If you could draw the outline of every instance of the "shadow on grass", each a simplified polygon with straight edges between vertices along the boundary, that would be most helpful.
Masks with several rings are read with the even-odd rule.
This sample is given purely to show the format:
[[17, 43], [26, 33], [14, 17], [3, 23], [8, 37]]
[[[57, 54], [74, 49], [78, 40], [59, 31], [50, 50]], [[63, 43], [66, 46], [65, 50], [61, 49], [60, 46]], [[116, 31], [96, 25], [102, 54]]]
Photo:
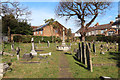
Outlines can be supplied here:
[[120, 52], [109, 52], [110, 55], [113, 55], [113, 57], [107, 59], [113, 59], [117, 61], [117, 67], [119, 67], [120, 69]]
[[45, 50], [34, 50], [37, 52], [43, 51]]
[[73, 54], [69, 53], [66, 52], [66, 53], [63, 54], [71, 55]]
[[87, 66], [86, 68], [82, 63], [79, 63], [75, 62], [76, 64], [82, 67], [83, 67], [83, 68], [88, 70]]
[[88, 69], [85, 65], [81, 63], [79, 59], [78, 60], [77, 55], [73, 56], [72, 57], [78, 62], [74, 62], [81, 67], [83, 67], [83, 68], [88, 70]]
[[120, 52], [109, 52], [110, 55], [112, 55], [114, 56], [108, 59], [113, 59], [117, 61], [117, 65], [116, 65], [118, 68], [118, 78], [120, 78]]

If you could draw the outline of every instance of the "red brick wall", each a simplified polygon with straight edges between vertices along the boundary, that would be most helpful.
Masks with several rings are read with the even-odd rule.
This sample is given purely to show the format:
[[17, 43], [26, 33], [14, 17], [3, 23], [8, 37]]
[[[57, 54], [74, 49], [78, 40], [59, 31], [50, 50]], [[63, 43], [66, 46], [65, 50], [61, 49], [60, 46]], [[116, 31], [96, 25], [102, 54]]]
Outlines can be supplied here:
[[[53, 29], [52, 25], [49, 26], [48, 24], [47, 26], [43, 27], [43, 34], [41, 35], [41, 31], [40, 30], [38, 35], [36, 30], [36, 32], [35, 36], [52, 36], [53, 34], [53, 36], [57, 36], [61, 37], [62, 40], [63, 32], [63, 27], [60, 26], [58, 29]], [[65, 32], [66, 34], [67, 30], [65, 27]], [[59, 33], [55, 33], [55, 30], [59, 31], [57, 32]]]

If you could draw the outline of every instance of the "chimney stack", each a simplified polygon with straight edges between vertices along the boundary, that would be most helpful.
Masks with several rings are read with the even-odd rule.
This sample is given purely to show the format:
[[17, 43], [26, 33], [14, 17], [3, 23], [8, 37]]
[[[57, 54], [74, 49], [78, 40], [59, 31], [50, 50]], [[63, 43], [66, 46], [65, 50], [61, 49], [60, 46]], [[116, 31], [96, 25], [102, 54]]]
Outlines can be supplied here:
[[99, 24], [98, 21], [95, 25], [96, 26], [100, 25]]

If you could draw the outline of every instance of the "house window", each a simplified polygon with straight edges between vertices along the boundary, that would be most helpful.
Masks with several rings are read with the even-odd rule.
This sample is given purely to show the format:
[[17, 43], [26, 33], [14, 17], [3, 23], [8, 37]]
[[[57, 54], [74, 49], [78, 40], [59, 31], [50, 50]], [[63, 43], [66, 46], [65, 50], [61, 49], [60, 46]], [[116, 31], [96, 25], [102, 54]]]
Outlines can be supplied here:
[[41, 31], [41, 36], [43, 33], [43, 31]]
[[37, 31], [37, 34], [39, 34], [39, 31]]

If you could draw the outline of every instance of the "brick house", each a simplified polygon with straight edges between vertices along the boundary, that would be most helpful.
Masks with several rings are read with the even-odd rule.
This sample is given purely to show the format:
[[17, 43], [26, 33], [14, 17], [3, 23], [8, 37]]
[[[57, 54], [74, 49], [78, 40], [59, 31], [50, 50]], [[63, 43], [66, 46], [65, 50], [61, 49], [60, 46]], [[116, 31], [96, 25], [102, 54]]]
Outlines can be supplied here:
[[[109, 36], [114, 35], [118, 35], [118, 27], [114, 26], [113, 24], [114, 22], [112, 20], [111, 22], [107, 24], [99, 25], [99, 23], [95, 24], [93, 27], [89, 27], [86, 31], [85, 29], [86, 33], [86, 36], [97, 35], [102, 35]], [[83, 29], [79, 29], [77, 32], [77, 33], [80, 32], [85, 31]]]
[[[63, 26], [65, 29], [65, 36], [67, 32], [67, 28], [66, 28], [61, 24], [57, 21], [55, 21], [54, 20], [53, 25], [49, 25], [49, 23], [43, 24], [45, 25], [37, 26], [32, 26], [33, 30], [33, 35], [36, 36], [53, 36], [60, 37], [62, 40], [63, 32]], [[55, 26], [55, 27], [54, 28], [54, 26]]]

